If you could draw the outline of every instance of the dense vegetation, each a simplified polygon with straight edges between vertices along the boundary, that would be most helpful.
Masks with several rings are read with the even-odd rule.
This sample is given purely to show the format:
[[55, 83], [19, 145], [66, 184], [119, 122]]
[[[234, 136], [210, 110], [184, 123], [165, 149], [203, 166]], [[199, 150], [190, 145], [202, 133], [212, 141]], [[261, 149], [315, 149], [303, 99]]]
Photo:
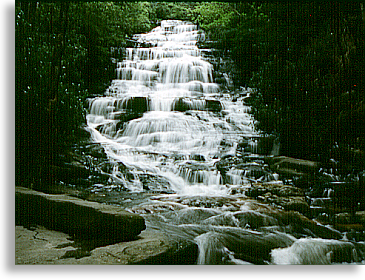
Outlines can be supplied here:
[[87, 97], [103, 93], [114, 75], [113, 58], [122, 59], [124, 47], [133, 34], [148, 31], [164, 19], [179, 19], [192, 21], [205, 30], [212, 45], [235, 62], [231, 72], [237, 87], [247, 85], [257, 89], [251, 100], [260, 129], [277, 135], [280, 139], [282, 153], [290, 156], [321, 160], [331, 157], [338, 159], [351, 153], [351, 167], [363, 168], [365, 144], [364, 130], [365, 124], [364, 92], [365, 46], [365, 8], [362, 2], [158, 2], [33, 2], [21, 1], [16, 3], [16, 174], [17, 184], [49, 184], [52, 180], [53, 172], [50, 168], [70, 145], [82, 137], [81, 127], [85, 122], [85, 101]]
[[79, 140], [82, 135], [81, 125], [85, 123], [85, 106], [86, 98], [96, 94], [102, 94], [114, 75], [115, 67], [111, 61], [111, 57], [123, 54], [119, 50], [126, 40], [126, 36], [151, 29], [146, 7], [149, 3], [109, 2], [45, 2], [24, 1], [16, 3], [16, 183], [25, 185], [34, 184], [48, 184], [53, 182], [54, 171], [52, 167], [71, 143]]
[[258, 90], [252, 98], [254, 113], [260, 128], [267, 132], [276, 134], [280, 139], [282, 153], [290, 156], [321, 160], [325, 160], [331, 157], [349, 160], [359, 168], [364, 168], [364, 144], [365, 110], [364, 106], [365, 32], [365, 14], [363, 2], [259, 2], [216, 3], [203, 3], [197, 7], [201, 27], [207, 30], [211, 40], [217, 41], [217, 46], [227, 51], [235, 62], [235, 80], [237, 85], [250, 85]]

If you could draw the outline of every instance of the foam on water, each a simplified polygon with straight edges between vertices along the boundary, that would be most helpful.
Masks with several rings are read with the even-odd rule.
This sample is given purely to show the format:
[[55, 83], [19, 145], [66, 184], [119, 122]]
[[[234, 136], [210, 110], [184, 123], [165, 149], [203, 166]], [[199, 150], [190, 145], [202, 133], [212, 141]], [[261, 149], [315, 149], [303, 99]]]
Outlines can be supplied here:
[[[130, 183], [116, 166], [113, 170], [113, 176], [133, 191], [141, 190], [138, 172], [152, 172], [167, 179], [175, 192], [192, 194], [207, 193], [227, 194], [227, 188], [222, 185], [222, 179], [219, 173], [213, 166], [221, 151], [220, 143], [227, 137], [232, 141], [239, 136], [233, 136], [239, 131], [251, 136], [256, 134], [253, 124], [253, 119], [249, 116], [247, 106], [224, 98], [218, 99], [220, 88], [213, 80], [213, 66], [205, 60], [196, 43], [205, 39], [205, 34], [192, 23], [175, 20], [166, 20], [150, 32], [133, 36], [138, 42], [152, 44], [153, 47], [126, 48], [126, 60], [117, 63], [116, 75], [117, 79], [113, 81], [103, 97], [90, 99], [90, 112], [87, 119], [94, 141], [104, 144], [106, 153], [115, 165], [120, 162], [131, 169], [134, 179]], [[186, 162], [194, 153], [205, 159], [203, 163], [194, 161]], [[213, 113], [222, 109], [224, 109], [224, 118]], [[170, 157], [179, 154], [179, 158]], [[138, 187], [130, 187], [134, 183]], [[237, 179], [237, 183], [243, 182]]]
[[360, 243], [355, 243], [338, 240], [330, 240], [315, 238], [305, 238], [295, 241], [293, 245], [287, 248], [274, 249], [271, 253], [273, 264], [298, 265], [324, 265], [346, 263], [360, 262], [364, 259], [365, 249], [365, 245]]
[[[242, 152], [242, 146], [252, 154], [258, 151], [258, 133], [255, 129], [255, 122], [250, 113], [251, 108], [244, 103], [250, 95], [251, 89], [228, 93], [224, 90], [231, 87], [232, 82], [227, 75], [223, 75], [228, 86], [224, 89], [214, 82], [213, 67], [203, 55], [208, 52], [197, 49], [197, 41], [204, 40], [205, 36], [194, 24], [177, 20], [166, 20], [150, 32], [133, 36], [141, 45], [150, 47], [126, 48], [126, 60], [117, 63], [116, 76], [103, 96], [89, 99], [88, 130], [91, 134], [93, 141], [101, 144], [107, 156], [109, 177], [108, 186], [120, 186], [124, 193], [143, 197], [142, 201], [132, 202], [126, 209], [144, 215], [147, 226], [162, 231], [170, 238], [185, 239], [198, 245], [198, 264], [313, 264], [362, 263], [365, 258], [365, 243], [346, 240], [321, 239], [305, 226], [307, 218], [299, 218], [299, 213], [290, 213], [249, 198], [244, 194], [253, 182], [280, 182], [277, 174], [267, 171], [263, 163], [249, 162], [234, 166], [225, 172], [217, 169], [220, 163], [226, 167], [225, 159], [230, 159]], [[144, 191], [151, 191], [144, 196]]]

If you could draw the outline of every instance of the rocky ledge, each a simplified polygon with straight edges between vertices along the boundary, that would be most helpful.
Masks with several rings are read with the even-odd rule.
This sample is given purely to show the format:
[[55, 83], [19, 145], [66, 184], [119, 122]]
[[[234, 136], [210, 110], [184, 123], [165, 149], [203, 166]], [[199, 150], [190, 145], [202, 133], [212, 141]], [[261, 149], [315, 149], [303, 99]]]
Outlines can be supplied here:
[[136, 240], [125, 242], [120, 242], [104, 246], [93, 248], [88, 247], [78, 242], [72, 241], [70, 236], [62, 232], [50, 230], [40, 226], [29, 229], [22, 226], [16, 226], [15, 232], [16, 238], [15, 264], [20, 265], [52, 265], [59, 264], [78, 265], [82, 264], [87, 265], [111, 265], [164, 264], [195, 264], [198, 252], [196, 244], [179, 240], [172, 240], [158, 230], [147, 229], [141, 232]]
[[157, 230], [146, 228], [145, 220], [137, 214], [128, 212], [119, 207], [87, 201], [62, 194], [62, 195], [47, 194], [16, 186], [16, 220], [15, 237], [16, 243], [15, 264], [191, 264], [195, 263], [198, 252], [197, 245], [185, 240], [168, 238], [165, 234]]
[[77, 240], [96, 240], [100, 243], [124, 241], [133, 240], [140, 232], [146, 228], [144, 219], [141, 216], [125, 211], [119, 207], [96, 203], [65, 195], [61, 195], [47, 194], [20, 187], [16, 187], [16, 224], [28, 226], [40, 225], [50, 229], [63, 232], [68, 234]]

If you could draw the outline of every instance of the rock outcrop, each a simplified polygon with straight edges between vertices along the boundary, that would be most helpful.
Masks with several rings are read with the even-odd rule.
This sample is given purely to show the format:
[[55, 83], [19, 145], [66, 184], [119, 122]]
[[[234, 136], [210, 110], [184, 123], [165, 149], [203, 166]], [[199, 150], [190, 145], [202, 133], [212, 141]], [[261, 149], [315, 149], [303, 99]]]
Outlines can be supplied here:
[[174, 264], [195, 264], [198, 253], [197, 244], [181, 240], [173, 240], [161, 232], [153, 229], [147, 229], [141, 232], [137, 240], [126, 242], [120, 242], [88, 250], [84, 247], [79, 247], [78, 244], [69, 240], [70, 236], [61, 232], [49, 230], [42, 227], [36, 227], [31, 230], [27, 229], [22, 226], [16, 226], [16, 235], [15, 264], [28, 265], [62, 264], [83, 265], [120, 265], [143, 264], [155, 264], [159, 265]]
[[116, 242], [132, 240], [146, 228], [144, 218], [136, 214], [128, 212], [119, 207], [96, 203], [65, 195], [59, 195], [47, 194], [20, 187], [16, 187], [16, 225], [23, 225], [28, 227], [38, 225], [44, 226], [46, 228], [66, 233], [70, 235], [76, 240], [91, 240], [99, 244], [111, 244]]

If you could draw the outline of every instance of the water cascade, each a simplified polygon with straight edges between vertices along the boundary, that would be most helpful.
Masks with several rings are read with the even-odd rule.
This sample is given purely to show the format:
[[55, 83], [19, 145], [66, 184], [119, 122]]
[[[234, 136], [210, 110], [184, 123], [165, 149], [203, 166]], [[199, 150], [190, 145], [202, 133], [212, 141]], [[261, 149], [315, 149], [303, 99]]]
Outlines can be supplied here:
[[[224, 148], [219, 144], [223, 141], [233, 143], [239, 138], [236, 134], [245, 132], [246, 136], [257, 136], [251, 118], [245, 111], [243, 104], [235, 108], [234, 103], [228, 100], [221, 100], [219, 86], [213, 82], [213, 67], [209, 62], [205, 61], [201, 51], [196, 46], [197, 40], [201, 39], [203, 33], [197, 30], [195, 25], [179, 21], [163, 21], [161, 25], [149, 33], [140, 35], [139, 40], [154, 43], [156, 47], [146, 48], [127, 48], [126, 59], [117, 65], [117, 79], [113, 81], [105, 97], [90, 100], [90, 113], [87, 118], [94, 140], [103, 144], [110, 158], [131, 168], [137, 182], [139, 172], [145, 172], [146, 168], [167, 179], [170, 185], [166, 187], [175, 192], [182, 193], [197, 184], [209, 186], [219, 192], [228, 192], [222, 187], [219, 172], [214, 168], [214, 164], [220, 156], [224, 154]], [[120, 178], [125, 184], [126, 189], [131, 187], [126, 178]], [[227, 108], [225, 118], [220, 117], [222, 108]], [[198, 155], [205, 160], [199, 162], [193, 158]], [[129, 120], [120, 125], [124, 116]], [[173, 160], [172, 155], [178, 156], [181, 160]], [[140, 112], [138, 119], [132, 112]], [[116, 171], [115, 176], [125, 176]]]
[[[94, 142], [102, 145], [111, 168], [108, 186], [95, 186], [95, 188], [122, 189], [126, 192], [142, 194], [152, 193], [141, 202], [128, 204], [128, 210], [144, 215], [149, 227], [165, 231], [195, 243], [199, 248], [198, 264], [276, 264], [360, 262], [364, 259], [364, 245], [341, 240], [336, 230], [320, 227], [327, 234], [321, 234], [314, 225], [298, 214], [289, 217], [287, 212], [247, 198], [244, 190], [249, 188], [253, 182], [278, 182], [278, 175], [269, 172], [256, 154], [259, 132], [255, 130], [254, 121], [250, 114], [250, 108], [244, 101], [251, 89], [241, 89], [238, 98], [233, 99], [228, 91], [214, 82], [214, 69], [207, 58], [205, 50], [198, 49], [197, 42], [205, 39], [204, 33], [193, 24], [177, 20], [166, 20], [149, 33], [135, 35], [134, 39], [151, 47], [126, 48], [125, 60], [117, 64], [116, 76], [104, 96], [89, 99], [88, 129]], [[247, 154], [247, 162], [225, 171], [221, 163], [234, 157], [238, 152]], [[342, 252], [346, 252], [346, 258], [340, 258]], [[314, 256], [312, 246], [317, 246]], [[329, 239], [337, 235], [337, 240]], [[304, 254], [313, 254], [310, 258]], [[241, 144], [243, 139], [247, 145]]]

